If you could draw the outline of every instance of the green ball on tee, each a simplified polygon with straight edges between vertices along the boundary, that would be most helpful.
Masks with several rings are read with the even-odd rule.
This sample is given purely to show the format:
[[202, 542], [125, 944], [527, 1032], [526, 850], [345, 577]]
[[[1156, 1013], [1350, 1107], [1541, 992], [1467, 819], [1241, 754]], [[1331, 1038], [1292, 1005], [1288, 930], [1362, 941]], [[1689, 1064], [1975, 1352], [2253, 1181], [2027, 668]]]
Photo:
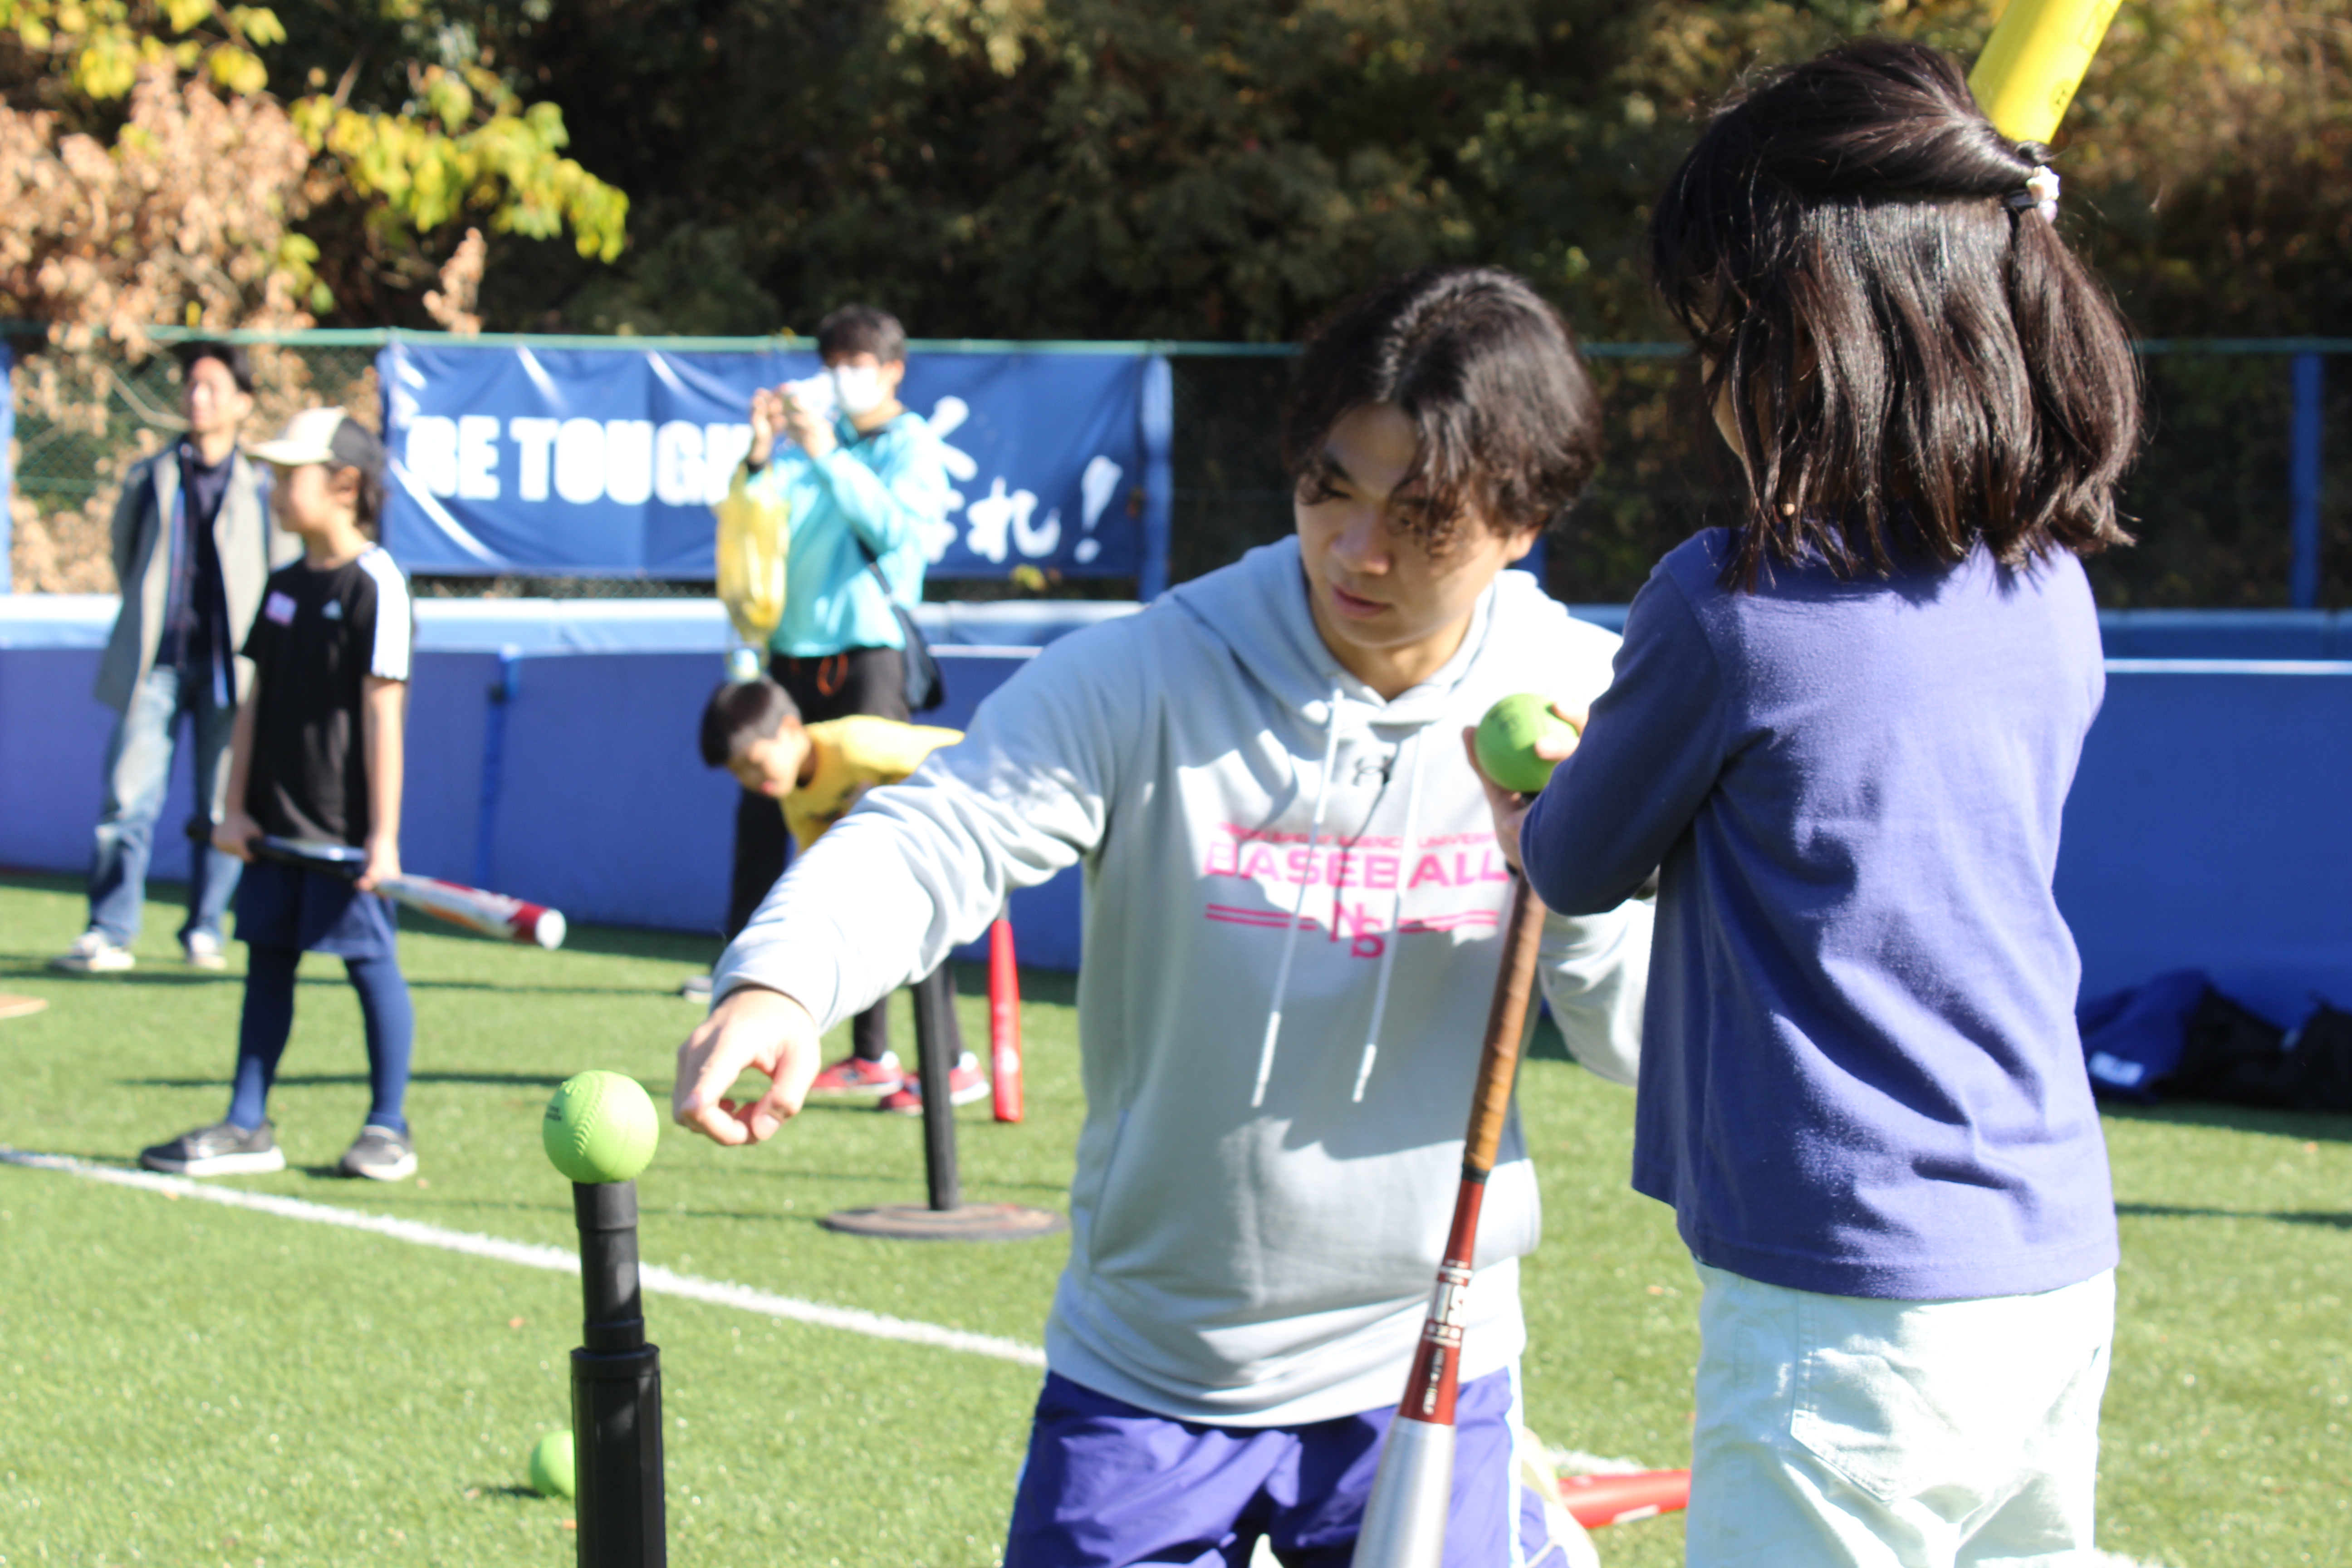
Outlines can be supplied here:
[[616, 1072], [592, 1069], [564, 1081], [549, 1103], [542, 1124], [543, 1148], [559, 1172], [575, 1183], [604, 1184], [633, 1181], [649, 1163], [658, 1141], [659, 1120], [649, 1096], [634, 1079]]

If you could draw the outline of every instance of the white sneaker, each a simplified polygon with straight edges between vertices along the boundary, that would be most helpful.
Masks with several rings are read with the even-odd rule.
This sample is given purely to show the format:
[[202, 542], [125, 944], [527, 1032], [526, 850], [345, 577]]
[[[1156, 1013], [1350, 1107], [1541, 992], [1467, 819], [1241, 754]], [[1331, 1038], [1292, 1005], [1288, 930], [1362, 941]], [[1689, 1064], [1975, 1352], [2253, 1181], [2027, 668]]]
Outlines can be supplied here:
[[91, 930], [84, 932], [67, 952], [49, 961], [52, 968], [71, 973], [91, 973], [121, 972], [135, 968], [136, 957], [127, 949], [118, 945], [102, 931]]
[[226, 959], [223, 942], [219, 937], [208, 931], [192, 931], [182, 943], [184, 961], [190, 967], [216, 972], [226, 969]]

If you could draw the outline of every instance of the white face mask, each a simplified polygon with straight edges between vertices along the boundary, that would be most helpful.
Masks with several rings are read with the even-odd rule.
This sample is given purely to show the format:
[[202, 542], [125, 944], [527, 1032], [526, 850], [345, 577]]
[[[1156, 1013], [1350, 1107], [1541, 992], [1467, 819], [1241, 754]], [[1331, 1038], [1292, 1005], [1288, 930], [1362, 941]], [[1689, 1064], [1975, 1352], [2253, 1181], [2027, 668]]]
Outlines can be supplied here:
[[855, 419], [880, 406], [888, 400], [889, 394], [882, 382], [881, 371], [877, 366], [834, 366], [827, 373], [833, 384], [836, 404], [844, 413]]

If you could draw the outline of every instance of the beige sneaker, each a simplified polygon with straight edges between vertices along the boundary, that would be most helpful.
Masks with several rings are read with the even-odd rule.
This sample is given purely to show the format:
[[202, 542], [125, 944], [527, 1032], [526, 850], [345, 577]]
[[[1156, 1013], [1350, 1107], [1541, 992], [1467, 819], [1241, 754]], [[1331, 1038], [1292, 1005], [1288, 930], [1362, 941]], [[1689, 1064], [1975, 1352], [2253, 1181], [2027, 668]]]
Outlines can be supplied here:
[[50, 968], [71, 973], [117, 973], [131, 970], [136, 966], [136, 957], [127, 949], [118, 945], [102, 931], [91, 930], [84, 932], [67, 952], [51, 960]]
[[207, 931], [193, 931], [184, 940], [182, 946], [184, 962], [190, 966], [201, 970], [218, 972], [226, 969], [227, 961], [221, 938]]

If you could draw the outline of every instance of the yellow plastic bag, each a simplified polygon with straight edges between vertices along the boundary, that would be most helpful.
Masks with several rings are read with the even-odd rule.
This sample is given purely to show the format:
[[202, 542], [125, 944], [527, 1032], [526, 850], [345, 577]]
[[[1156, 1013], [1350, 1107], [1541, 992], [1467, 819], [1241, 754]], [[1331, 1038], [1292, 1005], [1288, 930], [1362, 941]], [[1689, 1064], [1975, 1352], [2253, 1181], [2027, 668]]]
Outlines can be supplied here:
[[790, 508], [784, 499], [766, 489], [754, 490], [748, 485], [748, 470], [739, 466], [725, 499], [714, 509], [717, 519], [717, 592], [743, 643], [762, 647], [780, 623], [785, 602]]

